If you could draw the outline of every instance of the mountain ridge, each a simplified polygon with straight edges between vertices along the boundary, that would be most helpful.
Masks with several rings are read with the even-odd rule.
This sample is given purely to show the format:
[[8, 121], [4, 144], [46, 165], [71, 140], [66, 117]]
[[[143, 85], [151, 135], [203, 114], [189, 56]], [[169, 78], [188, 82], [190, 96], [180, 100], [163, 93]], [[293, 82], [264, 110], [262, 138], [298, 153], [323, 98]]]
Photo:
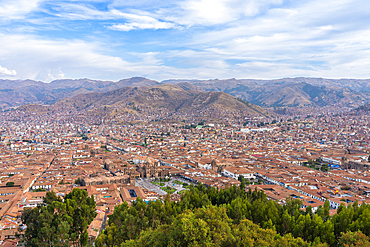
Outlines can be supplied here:
[[51, 83], [44, 83], [39, 81], [27, 80], [0, 80], [0, 108], [4, 109], [18, 106], [26, 104], [44, 104], [51, 105], [65, 98], [70, 98], [79, 94], [83, 94], [91, 92], [106, 92], [125, 87], [136, 87], [162, 85], [167, 83], [180, 86], [187, 90], [224, 92], [263, 107], [282, 107], [315, 106], [319, 107], [328, 105], [341, 104], [356, 107], [370, 102], [370, 79], [340, 79], [306, 78], [302, 77], [292, 78], [285, 78], [273, 80], [239, 79], [234, 78], [222, 80], [217, 79], [207, 80], [184, 80], [180, 79], [172, 80], [165, 80], [160, 82], [142, 77], [132, 77], [115, 82], [111, 81], [84, 79], [65, 79], [52, 81]]
[[247, 102], [242, 101], [224, 92], [206, 92], [191, 90], [186, 90], [179, 85], [163, 84], [158, 85], [137, 87], [125, 87], [102, 93], [98, 92], [93, 92], [85, 94], [81, 94], [71, 98], [63, 99], [49, 106], [30, 104], [18, 107], [17, 110], [22, 111], [40, 112], [51, 111], [75, 111], [86, 110], [95, 111], [103, 108], [113, 108], [104, 114], [113, 114], [113, 109], [116, 113], [117, 110], [124, 111], [134, 110], [139, 106], [145, 108], [150, 108], [155, 110], [162, 109], [172, 112], [192, 110], [217, 109], [243, 112], [252, 115], [268, 115], [267, 111], [260, 107]]

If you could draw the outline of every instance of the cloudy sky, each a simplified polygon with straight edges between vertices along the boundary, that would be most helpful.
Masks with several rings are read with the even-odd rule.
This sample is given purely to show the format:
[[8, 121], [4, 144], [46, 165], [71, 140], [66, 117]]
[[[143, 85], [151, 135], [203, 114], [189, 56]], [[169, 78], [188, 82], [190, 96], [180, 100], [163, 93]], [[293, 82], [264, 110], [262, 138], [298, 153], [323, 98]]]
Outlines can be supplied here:
[[85, 78], [107, 80], [117, 80], [134, 76], [141, 76], [157, 80], [188, 78], [206, 79], [215, 78], [259, 78], [266, 79], [301, 76], [335, 78], [370, 78], [370, 0], [185, 0], [179, 1], [127, 0], [0, 0], [0, 79], [33, 79], [47, 82], [62, 78]]

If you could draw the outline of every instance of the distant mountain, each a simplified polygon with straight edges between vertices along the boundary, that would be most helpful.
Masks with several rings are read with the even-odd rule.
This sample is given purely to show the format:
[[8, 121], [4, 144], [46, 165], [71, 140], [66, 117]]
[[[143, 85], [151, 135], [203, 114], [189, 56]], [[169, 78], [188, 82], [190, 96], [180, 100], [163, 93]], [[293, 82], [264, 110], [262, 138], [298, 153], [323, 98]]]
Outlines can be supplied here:
[[69, 98], [81, 94], [92, 92], [105, 92], [124, 87], [131, 86], [133, 87], [140, 86], [158, 85], [160, 83], [141, 77], [135, 77], [127, 79], [121, 80], [117, 82], [85, 79], [71, 79], [55, 80], [50, 83], [46, 83], [30, 80], [0, 80], [0, 108], [16, 107], [21, 105], [33, 103], [40, 104], [53, 104], [64, 98]]
[[[239, 80], [235, 79], [221, 80], [216, 79], [214, 80], [166, 80], [161, 83], [177, 84], [178, 83], [189, 83], [202, 88], [206, 91], [219, 91], [228, 93], [234, 96], [248, 101], [254, 104], [264, 107], [284, 107], [307, 106], [324, 106], [338, 104], [343, 104], [349, 106], [358, 106], [370, 101], [370, 93], [366, 92], [360, 92], [354, 91], [346, 87], [340, 87], [338, 83], [342, 80], [332, 80], [338, 82], [335, 86], [330, 85], [331, 80], [324, 79], [304, 78], [287, 78], [289, 79], [269, 80]], [[364, 86], [366, 80], [362, 80]], [[370, 79], [366, 82], [370, 85]], [[356, 82], [360, 80], [353, 80]]]
[[44, 102], [48, 100], [48, 96], [41, 93], [41, 92], [45, 91], [45, 83], [31, 80], [0, 80], [0, 107], [3, 108], [31, 103], [38, 102]]
[[[165, 84], [161, 85], [136, 87], [126, 87], [103, 93], [93, 93], [83, 94], [70, 98], [62, 100], [50, 106], [44, 106], [32, 104], [22, 106], [17, 109], [21, 111], [31, 111], [35, 112], [52, 111], [89, 110], [94, 110], [104, 108], [112, 109], [122, 111], [129, 111], [137, 106], [144, 107], [149, 107], [153, 109], [167, 109], [168, 111], [197, 110], [215, 108], [222, 110], [242, 111], [247, 114], [256, 115], [256, 114], [267, 115], [267, 111], [260, 107], [234, 97], [224, 92], [204, 92], [188, 89], [184, 89], [185, 84], [178, 85]], [[108, 111], [107, 114], [113, 113]]]
[[165, 84], [172, 84], [177, 85], [186, 91], [224, 92], [257, 105], [264, 107], [284, 107], [307, 106], [324, 106], [338, 104], [355, 107], [366, 104], [370, 101], [370, 80], [344, 79], [302, 78], [286, 78], [274, 80], [233, 79], [221, 80], [167, 80], [159, 82], [141, 77], [132, 77], [134, 78], [124, 79], [117, 82], [85, 79], [79, 79], [75, 80], [69, 79], [57, 80], [50, 83], [28, 80], [0, 80], [0, 108], [6, 108], [35, 103], [38, 104], [51, 105], [63, 99], [74, 97], [75, 95], [97, 92], [106, 92], [125, 87], [159, 86]]
[[298, 83], [302, 83], [302, 82], [317, 86], [333, 87], [344, 88], [350, 89], [357, 92], [366, 92], [370, 93], [370, 79], [336, 79], [314, 78], [310, 78], [298, 77], [296, 78], [290, 78], [275, 80], [278, 81], [291, 82]]
[[315, 78], [298, 77], [294, 78], [285, 78], [270, 80], [248, 79], [238, 79], [217, 80], [219, 79], [211, 80], [184, 80], [180, 79], [170, 80], [165, 80], [161, 83], [167, 83], [176, 84], [182, 82], [187, 82], [196, 85], [199, 83], [202, 83], [210, 85], [217, 85], [222, 92], [221, 88], [225, 88], [225, 85], [219, 85], [224, 83], [222, 82], [227, 82], [232, 85], [228, 85], [232, 87], [237, 84], [250, 85], [270, 85], [275, 84], [298, 83], [305, 83], [317, 86], [333, 87], [344, 88], [350, 89], [357, 92], [366, 92], [370, 93], [370, 79], [335, 79]]

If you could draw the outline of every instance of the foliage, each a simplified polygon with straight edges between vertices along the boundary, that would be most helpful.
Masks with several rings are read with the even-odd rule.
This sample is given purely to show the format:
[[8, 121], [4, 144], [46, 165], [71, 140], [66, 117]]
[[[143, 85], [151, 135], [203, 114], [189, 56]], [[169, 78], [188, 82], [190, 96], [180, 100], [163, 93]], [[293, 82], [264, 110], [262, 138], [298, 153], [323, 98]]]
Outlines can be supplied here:
[[55, 195], [54, 192], [47, 192], [45, 198], [43, 200], [44, 205], [52, 204], [54, 201], [63, 202], [62, 198]]
[[46, 190], [47, 189], [39, 188], [33, 191], [36, 192], [45, 192]]
[[171, 194], [175, 192], [176, 190], [173, 188], [169, 186], [165, 186], [167, 187], [162, 187], [162, 191], [163, 190], [169, 194]]
[[321, 169], [320, 167], [321, 171], [326, 172], [330, 169], [329, 168], [328, 164], [325, 164], [321, 165]]
[[339, 246], [348, 247], [353, 247], [357, 246], [366, 247], [370, 247], [370, 241], [369, 243], [370, 238], [361, 232], [360, 231], [354, 232], [348, 231], [350, 232], [343, 233], [339, 241]]
[[186, 190], [182, 190], [182, 191], [177, 192], [177, 194], [183, 194], [187, 191]]
[[[262, 191], [252, 190], [245, 191], [242, 186], [238, 187], [234, 186], [224, 189], [219, 189], [211, 187], [207, 188], [202, 185], [192, 186], [182, 196], [181, 201], [177, 202], [170, 201], [168, 197], [163, 202], [158, 201], [146, 203], [139, 199], [130, 206], [125, 203], [116, 207], [113, 214], [109, 218], [109, 227], [96, 239], [96, 246], [119, 246], [127, 240], [127, 246], [148, 246], [144, 244], [156, 239], [163, 241], [163, 245], [175, 246], [190, 243], [195, 246], [207, 245], [212, 246], [238, 246], [238, 240], [246, 246], [254, 246], [253, 241], [249, 244], [243, 241], [248, 238], [242, 230], [238, 234], [236, 229], [250, 229], [242, 224], [252, 227], [251, 222], [266, 230], [274, 232], [272, 236], [279, 234], [280, 238], [276, 237], [275, 243], [284, 243], [279, 246], [297, 246], [293, 244], [300, 239], [315, 246], [337, 246], [341, 240], [344, 244], [343, 232], [352, 231], [360, 231], [367, 236], [370, 236], [370, 205], [364, 204], [360, 206], [356, 203], [347, 207], [342, 204], [335, 215], [330, 217], [329, 213], [330, 205], [328, 201], [314, 213], [310, 206], [305, 211], [301, 210], [303, 204], [300, 200], [287, 198], [286, 205], [281, 205], [269, 199]], [[204, 207], [221, 214], [218, 210], [224, 210], [228, 218], [221, 224], [227, 224], [226, 230], [220, 235], [229, 234], [232, 242], [215, 242], [214, 236], [209, 241], [208, 236], [212, 236], [212, 228], [208, 227], [209, 222], [202, 218], [197, 218], [197, 212], [203, 212]], [[187, 233], [190, 239], [181, 234], [176, 228], [191, 231], [183, 225], [185, 221], [191, 222], [190, 227], [198, 231], [204, 242], [200, 240], [190, 232]], [[261, 243], [262, 247], [270, 244]], [[161, 234], [161, 230], [169, 234]], [[205, 229], [203, 233], [199, 228]], [[177, 239], [175, 234], [180, 234]], [[259, 238], [263, 238], [263, 233]]]
[[351, 188], [347, 185], [343, 187], [341, 187], [341, 190], [350, 190]]
[[15, 185], [15, 183], [13, 182], [7, 182], [6, 185], [6, 187], [14, 187]]
[[87, 231], [87, 227], [96, 216], [95, 209], [96, 205], [93, 196], [89, 197], [88, 196], [86, 191], [75, 188], [73, 191], [65, 196], [64, 201], [52, 192], [48, 192], [44, 200], [44, 205], [40, 205], [33, 209], [25, 208], [21, 217], [22, 223], [27, 225], [27, 227], [24, 235], [26, 246], [86, 246], [88, 238]]
[[160, 178], [159, 181], [164, 182], [168, 182], [172, 180], [169, 178]]
[[164, 186], [165, 184], [161, 182], [151, 182], [152, 184], [160, 186]]
[[279, 235], [274, 231], [269, 229], [265, 230], [248, 220], [244, 220], [237, 224], [233, 224], [224, 207], [210, 206], [194, 210], [194, 212], [188, 210], [183, 214], [176, 218], [172, 224], [166, 224], [162, 225], [155, 230], [150, 230], [142, 232], [136, 241], [132, 240], [122, 244], [123, 247], [140, 246], [138, 247], [161, 246], [287, 246], [289, 242], [289, 246], [308, 246], [308, 244], [301, 239], [293, 239], [290, 235], [286, 238]]

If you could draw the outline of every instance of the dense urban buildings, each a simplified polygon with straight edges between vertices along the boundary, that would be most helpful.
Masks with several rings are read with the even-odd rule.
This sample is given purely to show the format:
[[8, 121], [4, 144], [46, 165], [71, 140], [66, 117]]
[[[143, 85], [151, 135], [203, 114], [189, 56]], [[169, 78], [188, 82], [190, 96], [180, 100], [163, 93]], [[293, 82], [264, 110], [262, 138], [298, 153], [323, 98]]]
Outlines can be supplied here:
[[263, 190], [269, 199], [285, 204], [288, 198], [298, 198], [303, 201], [301, 211], [310, 206], [314, 212], [328, 200], [331, 214], [335, 213], [341, 203], [370, 203], [369, 153], [370, 149], [369, 133], [370, 123], [369, 113], [358, 111], [333, 111], [313, 112], [308, 108], [297, 111], [293, 116], [271, 115], [260, 117], [224, 112], [219, 113], [220, 117], [213, 121], [206, 109], [202, 113], [189, 111], [187, 115], [144, 112], [136, 115], [124, 114], [118, 122], [116, 117], [101, 119], [84, 112], [75, 115], [65, 112], [38, 114], [13, 110], [2, 112], [0, 116], [0, 165], [1, 169], [0, 192], [0, 232], [2, 240], [16, 238], [26, 226], [21, 224], [21, 216], [24, 208], [40, 205], [48, 191], [52, 191], [58, 196], [64, 196], [77, 187], [87, 191], [88, 195], [93, 195], [97, 206], [97, 216], [88, 228], [89, 239], [94, 240], [105, 226], [107, 216], [113, 213], [114, 207], [126, 201], [130, 204], [139, 197], [146, 201], [152, 201], [170, 194], [172, 200], [178, 200], [191, 183], [196, 184], [200, 183], [208, 187], [226, 188], [235, 185], [239, 186], [242, 180], [252, 189]]

